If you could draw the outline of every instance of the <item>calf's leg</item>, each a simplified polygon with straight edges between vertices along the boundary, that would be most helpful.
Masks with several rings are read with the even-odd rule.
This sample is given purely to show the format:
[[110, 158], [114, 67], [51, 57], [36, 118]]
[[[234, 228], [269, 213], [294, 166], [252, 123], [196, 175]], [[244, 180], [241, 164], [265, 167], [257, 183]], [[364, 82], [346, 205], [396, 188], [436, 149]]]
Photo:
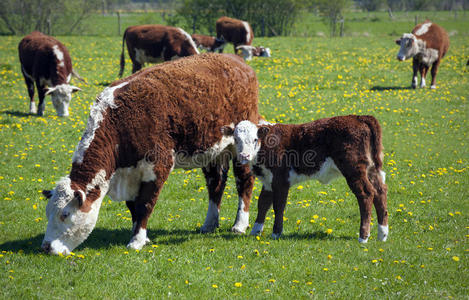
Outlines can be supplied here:
[[428, 71], [429, 67], [423, 63], [421, 63], [420, 66], [421, 81], [420, 86], [422, 88], [426, 86], [426, 75]]
[[219, 211], [223, 194], [225, 187], [227, 178], [227, 174], [229, 169], [229, 164], [225, 163], [215, 162], [210, 164], [202, 169], [205, 176], [209, 197], [209, 205], [207, 215], [204, 223], [200, 230], [203, 233], [213, 232], [217, 228], [219, 227]]
[[253, 235], [259, 235], [262, 233], [266, 216], [266, 215], [268, 211], [272, 205], [273, 201], [273, 192], [269, 190], [267, 190], [263, 187], [259, 197], [258, 204], [258, 212], [256, 220], [252, 230], [250, 234]]
[[387, 200], [387, 186], [384, 181], [385, 175], [383, 171], [379, 171], [375, 170], [373, 171], [369, 170], [369, 178], [374, 187], [376, 191], [374, 195], [373, 201], [377, 215], [378, 223], [378, 240], [382, 241], [386, 241], [389, 233], [388, 221]]
[[436, 89], [436, 77], [438, 69], [440, 63], [440, 59], [439, 59], [433, 63], [431, 70], [432, 81], [431, 82], [431, 89]]
[[414, 89], [415, 89], [417, 85], [418, 79], [417, 75], [419, 70], [419, 63], [418, 59], [414, 57], [413, 60], [413, 66], [412, 64], [413, 70], [413, 74], [411, 87]]
[[234, 224], [232, 228], [232, 232], [241, 233], [245, 233], [247, 228], [249, 225], [249, 210], [254, 183], [255, 179], [252, 174], [249, 166], [240, 164], [238, 160], [235, 157], [233, 160], [233, 169], [236, 182], [236, 186], [238, 194], [238, 209], [236, 219]]
[[38, 104], [37, 115], [39, 116], [43, 116], [45, 108], [45, 100], [44, 102], [46, 92], [45, 87], [41, 86], [39, 83], [39, 81], [36, 81], [36, 85], [38, 90], [39, 103]]
[[273, 189], [273, 205], [275, 216], [272, 237], [274, 239], [278, 239], [281, 235], [283, 231], [283, 221], [284, 211], [287, 200], [289, 189], [289, 184], [285, 182], [281, 184], [277, 184]]
[[34, 114], [37, 113], [37, 109], [34, 100], [34, 82], [31, 78], [23, 69], [23, 67], [21, 68], [23, 75], [24, 79], [27, 86], [28, 92], [28, 94], [30, 98], [30, 114]]

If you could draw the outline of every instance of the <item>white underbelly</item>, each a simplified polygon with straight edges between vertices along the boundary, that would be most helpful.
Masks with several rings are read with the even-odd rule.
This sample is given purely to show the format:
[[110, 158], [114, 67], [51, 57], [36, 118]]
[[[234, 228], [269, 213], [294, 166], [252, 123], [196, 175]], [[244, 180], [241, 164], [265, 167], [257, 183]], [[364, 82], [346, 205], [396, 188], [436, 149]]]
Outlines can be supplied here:
[[340, 171], [335, 164], [331, 157], [327, 157], [321, 167], [319, 171], [310, 175], [300, 174], [296, 173], [292, 168], [289, 173], [289, 177], [290, 187], [301, 182], [314, 179], [317, 180], [323, 184], [327, 184], [334, 180], [342, 175]]

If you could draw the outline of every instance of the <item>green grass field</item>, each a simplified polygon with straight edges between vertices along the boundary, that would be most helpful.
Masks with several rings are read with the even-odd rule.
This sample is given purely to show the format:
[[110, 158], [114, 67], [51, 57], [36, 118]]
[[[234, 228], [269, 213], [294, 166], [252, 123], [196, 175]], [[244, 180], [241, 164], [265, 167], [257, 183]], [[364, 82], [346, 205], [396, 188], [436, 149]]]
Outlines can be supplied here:
[[[89, 238], [69, 257], [48, 256], [39, 251], [47, 222], [45, 211], [46, 201], [40, 192], [54, 187], [54, 182], [69, 173], [72, 155], [85, 127], [90, 105], [105, 86], [117, 79], [121, 40], [119, 36], [106, 37], [86, 36], [58, 37], [70, 49], [75, 69], [89, 82], [87, 86], [75, 81], [83, 90], [73, 95], [69, 118], [57, 118], [49, 97], [44, 118], [28, 115], [29, 102], [17, 55], [17, 45], [21, 37], [0, 37], [0, 272], [1, 298], [168, 298], [172, 297], [201, 298], [354, 298], [371, 299], [394, 298], [467, 298], [469, 294], [469, 189], [468, 111], [469, 69], [465, 66], [469, 55], [469, 21], [451, 22], [458, 32], [451, 37], [451, 47], [441, 65], [437, 80], [438, 89], [409, 89], [411, 81], [411, 61], [399, 62], [395, 59], [398, 49], [393, 40], [401, 34], [401, 27], [369, 22], [359, 31], [381, 30], [372, 37], [352, 36], [339, 39], [290, 37], [256, 38], [254, 43], [271, 47], [272, 59], [256, 58], [249, 63], [259, 75], [260, 111], [267, 120], [285, 123], [299, 123], [336, 115], [355, 114], [373, 114], [382, 124], [388, 189], [390, 235], [387, 243], [378, 242], [375, 220], [369, 244], [358, 244], [359, 212], [357, 202], [342, 178], [326, 186], [312, 181], [291, 188], [286, 211], [283, 238], [272, 241], [273, 212], [269, 212], [264, 234], [260, 238], [231, 234], [230, 229], [236, 213], [237, 197], [233, 178], [231, 174], [222, 205], [220, 227], [214, 234], [199, 235], [198, 230], [205, 217], [208, 203], [202, 170], [175, 170], [165, 186], [148, 225], [151, 243], [138, 252], [126, 249], [132, 226], [129, 212], [124, 203], [115, 203], [105, 198], [96, 227]], [[256, 181], [250, 221], [252, 225], [256, 216], [260, 182]], [[129, 76], [131, 63], [128, 59], [125, 74]], [[402, 31], [409, 32], [413, 26], [410, 22]]]

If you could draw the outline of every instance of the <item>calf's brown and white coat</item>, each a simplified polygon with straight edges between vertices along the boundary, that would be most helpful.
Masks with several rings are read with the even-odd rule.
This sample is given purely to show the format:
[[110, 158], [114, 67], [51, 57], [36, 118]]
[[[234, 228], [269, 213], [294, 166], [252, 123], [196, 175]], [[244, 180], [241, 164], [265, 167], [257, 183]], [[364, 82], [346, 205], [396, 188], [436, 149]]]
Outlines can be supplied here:
[[[30, 113], [36, 113], [40, 116], [44, 114], [45, 106], [44, 99], [46, 95], [51, 95], [52, 102], [56, 111], [59, 116], [69, 116], [68, 108], [71, 98], [71, 94], [81, 89], [71, 85], [69, 85], [72, 75], [82, 80], [78, 74], [73, 70], [70, 56], [66, 47], [56, 39], [37, 31], [35, 31], [21, 39], [18, 47], [22, 73], [27, 86], [30, 99]], [[36, 84], [39, 98], [39, 104], [37, 109], [34, 100], [34, 84]]]
[[262, 46], [258, 46], [256, 47], [248, 45], [241, 45], [236, 48], [237, 51], [241, 51], [241, 55], [244, 59], [248, 61], [252, 59], [253, 56], [262, 57], [271, 57], [271, 52], [270, 48], [266, 48]]
[[192, 34], [191, 36], [195, 43], [199, 49], [204, 50], [211, 52], [215, 52], [223, 48], [226, 42], [222, 39], [200, 34]]
[[58, 182], [54, 191], [43, 191], [49, 199], [46, 211], [49, 220], [42, 248], [53, 254], [68, 253], [85, 240], [95, 226], [102, 199], [107, 194], [115, 201], [125, 201], [132, 215], [133, 234], [128, 247], [140, 250], [148, 240], [146, 231], [147, 223], [164, 183], [174, 168], [203, 168], [209, 196], [209, 209], [201, 232], [211, 232], [218, 226], [219, 210], [229, 167], [229, 160], [232, 159], [239, 199], [239, 206], [236, 220], [232, 230], [244, 233], [249, 224], [249, 207], [254, 179], [248, 166], [239, 164], [235, 154], [233, 138], [223, 136], [219, 129], [225, 124], [235, 124], [244, 119], [257, 123], [260, 119], [257, 108], [257, 94], [258, 86], [255, 72], [236, 55], [206, 53], [151, 67], [114, 83], [100, 94], [91, 109], [86, 129], [73, 157], [70, 175]]
[[273, 203], [275, 218], [272, 237], [277, 238], [281, 235], [283, 228], [283, 215], [290, 187], [300, 182], [311, 179], [315, 179], [325, 184], [342, 174], [345, 178], [350, 188], [357, 198], [360, 209], [361, 220], [359, 242], [367, 242], [370, 232], [371, 209], [374, 203], [378, 218], [378, 239], [383, 241], [387, 239], [388, 232], [387, 187], [384, 182], [385, 174], [382, 170], [382, 156], [381, 129], [377, 120], [371, 116], [357, 116], [351, 115], [317, 120], [313, 122], [299, 125], [286, 125], [282, 124], [258, 126], [249, 121], [242, 121], [233, 129], [227, 125], [221, 129], [226, 136], [234, 136], [238, 158], [243, 163], [250, 163], [255, 174], [264, 184], [258, 201], [258, 215], [253, 228], [251, 234], [256, 235], [262, 231], [266, 213]]
[[401, 61], [411, 58], [413, 58], [413, 67], [412, 88], [416, 88], [418, 79], [416, 74], [419, 72], [421, 76], [420, 88], [426, 86], [425, 78], [430, 66], [432, 78], [431, 85], [432, 90], [436, 88], [436, 77], [441, 60], [445, 55], [449, 48], [449, 39], [448, 35], [444, 29], [438, 25], [427, 20], [423, 23], [416, 26], [412, 31], [412, 33], [405, 33], [400, 39], [396, 40], [396, 44], [400, 45], [400, 49], [397, 55], [397, 59]]
[[[217, 38], [225, 40], [226, 43], [232, 43], [234, 47], [234, 51], [236, 54], [236, 48], [241, 45], [251, 45], [254, 37], [252, 29], [248, 22], [236, 19], [223, 16], [216, 21], [216, 28]], [[218, 51], [223, 53], [223, 47]]]
[[176, 58], [184, 57], [196, 54], [199, 54], [197, 47], [189, 34], [180, 28], [161, 25], [140, 25], [127, 28], [123, 36], [122, 49], [120, 61], [120, 68], [119, 77], [122, 77], [125, 66], [125, 59], [124, 52], [125, 44], [127, 44], [128, 52], [133, 65], [132, 74], [141, 69], [145, 63], [155, 63], [172, 60]]

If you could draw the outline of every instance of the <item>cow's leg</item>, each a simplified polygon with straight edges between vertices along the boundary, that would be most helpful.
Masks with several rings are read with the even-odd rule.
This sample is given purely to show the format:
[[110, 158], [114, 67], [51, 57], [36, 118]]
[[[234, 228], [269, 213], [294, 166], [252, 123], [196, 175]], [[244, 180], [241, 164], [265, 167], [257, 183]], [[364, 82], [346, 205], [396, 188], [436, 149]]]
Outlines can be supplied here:
[[388, 221], [387, 200], [387, 186], [385, 183], [385, 173], [382, 171], [378, 171], [373, 168], [369, 170], [368, 175], [369, 178], [376, 191], [374, 195], [373, 201], [377, 215], [378, 223], [378, 240], [382, 241], [386, 241], [389, 233]]
[[27, 86], [29, 98], [30, 98], [30, 113], [33, 114], [37, 113], [37, 109], [34, 100], [34, 82], [31, 77], [27, 74], [25, 72], [23, 68], [23, 67], [21, 68], [24, 79]]
[[136, 214], [135, 205], [135, 201], [126, 201], [126, 204], [131, 214], [133, 227], [132, 230], [133, 231], [134, 231], [136, 224]]
[[287, 200], [289, 190], [289, 186], [288, 182], [281, 182], [283, 183], [278, 183], [273, 186], [273, 207], [275, 215], [275, 219], [273, 228], [272, 239], [278, 239], [281, 235], [283, 231], [283, 222], [284, 212]]
[[258, 204], [258, 212], [256, 220], [252, 230], [250, 234], [253, 235], [259, 235], [262, 233], [265, 221], [266, 215], [268, 211], [272, 205], [273, 201], [273, 192], [270, 190], [266, 190], [264, 186], [263, 187], [259, 197]]
[[36, 81], [36, 86], [37, 86], [39, 102], [38, 104], [37, 115], [39, 116], [43, 116], [45, 108], [45, 100], [44, 102], [45, 97], [46, 89], [45, 87], [40, 85], [39, 81]]
[[233, 160], [233, 171], [235, 178], [238, 195], [238, 207], [236, 219], [234, 224], [232, 228], [232, 232], [240, 233], [244, 234], [249, 226], [249, 211], [255, 178], [253, 176], [249, 165], [244, 165], [240, 164], [236, 157]]
[[413, 74], [411, 87], [414, 89], [415, 89], [417, 85], [418, 79], [417, 75], [419, 70], [419, 66], [420, 64], [418, 59], [414, 57], [413, 60], [413, 66], [412, 64], [413, 70]]
[[438, 69], [440, 62], [440, 58], [433, 63], [431, 70], [432, 81], [431, 82], [431, 89], [436, 89], [436, 77]]
[[423, 88], [426, 86], [426, 75], [429, 67], [425, 64], [424, 63], [420, 63], [419, 72], [420, 70], [421, 80], [420, 87]]
[[203, 233], [213, 232], [217, 228], [219, 227], [219, 211], [224, 190], [226, 184], [227, 176], [229, 168], [229, 164], [222, 162], [212, 162], [207, 166], [202, 169], [205, 176], [209, 197], [209, 204], [206, 218], [204, 223], [200, 230]]
[[140, 64], [140, 63], [136, 61], [132, 61], [133, 64], [132, 73], [134, 73], [138, 71], [142, 68], [142, 64]]
[[136, 198], [133, 205], [128, 206], [131, 212], [133, 211], [132, 218], [134, 222], [132, 238], [127, 246], [132, 249], [140, 250], [144, 245], [150, 241], [147, 237], [147, 223], [155, 205], [164, 183], [168, 177], [170, 172], [170, 167], [161, 168], [163, 167], [157, 164], [158, 170], [154, 170], [154, 176], [148, 176], [156, 178], [153, 180], [141, 182], [138, 196]]

